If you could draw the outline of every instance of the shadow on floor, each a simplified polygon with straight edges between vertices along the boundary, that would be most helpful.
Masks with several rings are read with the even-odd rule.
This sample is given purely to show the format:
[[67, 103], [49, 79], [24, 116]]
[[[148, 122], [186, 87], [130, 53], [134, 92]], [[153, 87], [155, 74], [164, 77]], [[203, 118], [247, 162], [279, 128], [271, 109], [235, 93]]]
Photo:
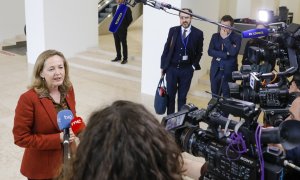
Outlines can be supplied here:
[[16, 45], [4, 46], [1, 48], [4, 50], [15, 54], [22, 55], [22, 56], [26, 55], [27, 51], [27, 45], [26, 41], [19, 41], [21, 42], [17, 42]]

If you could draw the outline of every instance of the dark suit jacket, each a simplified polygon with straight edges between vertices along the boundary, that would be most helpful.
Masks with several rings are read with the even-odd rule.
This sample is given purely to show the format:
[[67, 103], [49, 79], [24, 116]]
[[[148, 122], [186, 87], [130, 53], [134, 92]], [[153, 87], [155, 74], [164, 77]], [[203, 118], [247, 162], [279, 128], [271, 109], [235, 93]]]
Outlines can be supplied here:
[[[60, 139], [60, 130], [57, 123], [57, 112], [51, 100], [47, 98], [39, 98], [38, 95], [32, 88], [20, 96], [15, 112], [13, 132], [15, 144], [26, 149], [25, 150], [21, 166], [21, 173], [28, 178], [37, 179], [49, 179], [58, 176], [59, 170], [62, 164], [63, 148]], [[73, 88], [68, 93], [66, 97], [67, 104], [74, 115], [76, 114], [75, 107], [75, 98]]]
[[[120, 33], [127, 32], [127, 30], [133, 19], [132, 18], [132, 12], [130, 7], [128, 7], [124, 18], [118, 29], [115, 33]], [[112, 12], [114, 16], [116, 12], [118, 6], [117, 5], [113, 7]]]
[[[191, 26], [191, 32], [189, 35], [189, 40], [187, 46], [187, 48], [191, 50], [189, 54], [189, 58], [191, 59], [192, 63], [192, 64], [195, 68], [195, 70], [199, 70], [201, 69], [199, 63], [202, 56], [203, 48], [203, 32], [195, 27]], [[162, 56], [161, 57], [161, 69], [165, 70], [169, 67], [173, 53], [174, 53], [175, 46], [176, 40], [177, 42], [177, 37], [181, 37], [179, 35], [180, 32], [181, 34], [181, 26], [177, 26], [170, 28], [168, 35], [167, 41], [165, 44]]]
[[[227, 74], [231, 74], [232, 72], [237, 70], [237, 58], [241, 44], [241, 36], [233, 32], [226, 38], [224, 39], [223, 40], [219, 33], [217, 33], [213, 34], [210, 42], [208, 51], [208, 55], [213, 57], [211, 64], [211, 75], [215, 76], [218, 71], [218, 68], [222, 67], [223, 69], [224, 67], [224, 73]], [[218, 58], [222, 58], [221, 59], [220, 61], [215, 60]], [[223, 46], [223, 51], [222, 49]]]

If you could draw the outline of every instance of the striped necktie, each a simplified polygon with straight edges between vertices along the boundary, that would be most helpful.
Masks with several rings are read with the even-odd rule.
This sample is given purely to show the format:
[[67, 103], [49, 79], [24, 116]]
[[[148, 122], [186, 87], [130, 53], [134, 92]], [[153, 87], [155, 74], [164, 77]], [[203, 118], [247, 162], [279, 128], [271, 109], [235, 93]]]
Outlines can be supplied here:
[[184, 40], [186, 38], [186, 34], [187, 30], [185, 29], [184, 28], [183, 36]]

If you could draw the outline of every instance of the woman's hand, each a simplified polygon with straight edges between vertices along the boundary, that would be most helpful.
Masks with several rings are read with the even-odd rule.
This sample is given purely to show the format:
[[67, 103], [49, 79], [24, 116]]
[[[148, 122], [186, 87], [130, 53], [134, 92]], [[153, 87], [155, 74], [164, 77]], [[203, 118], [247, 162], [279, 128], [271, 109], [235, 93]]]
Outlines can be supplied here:
[[[74, 133], [70, 127], [69, 130], [69, 141], [70, 143], [74, 142], [76, 137]], [[64, 132], [61, 132], [60, 135], [60, 141], [63, 142], [64, 140]]]
[[74, 142], [76, 137], [74, 133], [71, 128], [69, 128], [70, 136], [69, 141], [70, 143]]

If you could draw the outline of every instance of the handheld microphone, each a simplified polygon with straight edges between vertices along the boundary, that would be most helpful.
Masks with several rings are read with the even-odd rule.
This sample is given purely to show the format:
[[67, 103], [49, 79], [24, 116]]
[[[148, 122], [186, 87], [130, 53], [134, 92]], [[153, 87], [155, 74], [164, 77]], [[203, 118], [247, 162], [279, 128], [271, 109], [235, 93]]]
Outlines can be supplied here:
[[86, 126], [81, 117], [76, 117], [72, 119], [71, 122], [71, 128], [75, 135], [78, 137], [78, 136], [86, 127]]
[[71, 157], [69, 149], [69, 141], [70, 135], [69, 133], [70, 123], [73, 118], [73, 116], [72, 111], [68, 110], [60, 110], [57, 115], [57, 119], [58, 125], [60, 130], [63, 130], [64, 135], [63, 138], [63, 143], [64, 159], [64, 163], [66, 163]]
[[70, 134], [69, 133], [70, 123], [73, 118], [73, 114], [72, 111], [68, 110], [63, 110], [59, 111], [57, 115], [57, 119], [58, 125], [60, 130], [63, 130], [64, 134], [63, 144], [67, 143], [68, 145], [69, 143], [69, 138]]
[[117, 10], [116, 11], [116, 12], [110, 25], [109, 30], [110, 31], [113, 33], [115, 33], [118, 29], [122, 22], [126, 14], [126, 12], [128, 8], [125, 4], [120, 4]]
[[265, 28], [261, 28], [263, 29], [253, 29], [247, 30], [242, 32], [242, 37], [245, 38], [255, 38], [267, 36], [269, 34], [269, 30]]

